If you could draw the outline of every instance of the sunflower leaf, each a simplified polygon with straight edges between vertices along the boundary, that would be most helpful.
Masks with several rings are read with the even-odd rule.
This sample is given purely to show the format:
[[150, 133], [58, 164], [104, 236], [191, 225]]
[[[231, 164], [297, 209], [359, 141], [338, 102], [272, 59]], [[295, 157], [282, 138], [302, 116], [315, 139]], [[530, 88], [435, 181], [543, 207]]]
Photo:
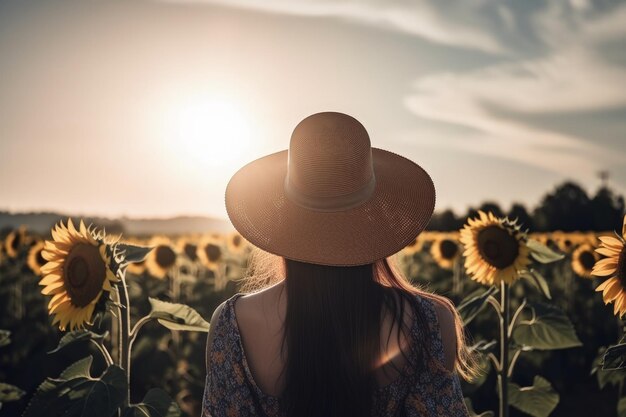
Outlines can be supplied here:
[[58, 346], [54, 349], [48, 352], [50, 354], [55, 353], [61, 350], [71, 344], [78, 342], [86, 341], [90, 340], [101, 341], [108, 335], [108, 330], [103, 334], [98, 334], [94, 332], [86, 330], [77, 330], [65, 334], [60, 340]]
[[529, 303], [528, 307], [533, 312], [531, 320], [523, 320], [518, 323], [513, 333], [513, 339], [518, 345], [543, 350], [561, 349], [580, 346], [582, 345], [575, 332], [573, 325], [564, 313], [556, 307], [545, 303]]
[[69, 380], [78, 378], [82, 377], [87, 378], [91, 378], [90, 370], [93, 359], [93, 356], [88, 356], [75, 362], [66, 368], [60, 375], [58, 379], [63, 380]]
[[531, 252], [531, 256], [537, 261], [541, 263], [546, 264], [558, 261], [564, 258], [565, 255], [554, 251], [545, 245], [537, 241], [532, 239], [528, 239], [527, 245]]
[[620, 343], [620, 344], [609, 346], [604, 354], [603, 358], [602, 367], [603, 370], [618, 370], [626, 368], [626, 343]]
[[149, 300], [152, 308], [149, 317], [157, 320], [163, 326], [171, 330], [208, 332], [209, 328], [209, 323], [201, 317], [197, 311], [187, 305], [167, 302], [150, 297]]
[[25, 392], [19, 388], [10, 384], [0, 382], [0, 405], [4, 402], [17, 401], [25, 395]]
[[487, 411], [479, 414], [474, 411], [471, 399], [466, 397], [465, 399], [464, 397], [465, 404], [468, 411], [470, 417], [494, 417], [494, 413], [491, 411]]
[[509, 401], [510, 405], [525, 413], [535, 417], [548, 417], [558, 404], [560, 399], [559, 395], [547, 380], [537, 374], [534, 378], [532, 387], [523, 387], [511, 382], [508, 384], [509, 396]]
[[158, 388], [153, 388], [148, 391], [144, 397], [141, 403], [132, 405], [125, 410], [122, 417], [177, 417], [181, 415], [181, 411], [176, 402], [172, 400], [166, 392]]
[[11, 332], [7, 330], [1, 330], [0, 328], [0, 347], [6, 346], [7, 345], [11, 343], [10, 338]]
[[497, 291], [497, 287], [491, 286], [486, 291], [478, 290], [472, 293], [462, 300], [457, 308], [462, 318], [465, 325], [472, 321], [476, 316], [485, 306], [489, 297]]
[[118, 243], [118, 250], [123, 251], [124, 253], [124, 259], [126, 263], [135, 263], [142, 262], [153, 248], [151, 247], [146, 247], [127, 244]]
[[115, 365], [109, 366], [99, 378], [92, 378], [87, 368], [87, 376], [85, 376], [86, 359], [79, 364], [75, 363], [65, 370], [62, 376], [73, 377], [69, 379], [56, 379], [48, 378], [38, 387], [22, 417], [32, 417], [44, 415], [48, 417], [65, 417], [89, 415], [91, 417], [110, 417], [122, 404], [126, 398], [128, 387], [125, 373], [121, 368]]
[[529, 269], [531, 270], [526, 271], [520, 275], [520, 277], [527, 280], [531, 285], [542, 293], [547, 299], [551, 299], [551, 295], [549, 287], [544, 277], [537, 271], [533, 269]]

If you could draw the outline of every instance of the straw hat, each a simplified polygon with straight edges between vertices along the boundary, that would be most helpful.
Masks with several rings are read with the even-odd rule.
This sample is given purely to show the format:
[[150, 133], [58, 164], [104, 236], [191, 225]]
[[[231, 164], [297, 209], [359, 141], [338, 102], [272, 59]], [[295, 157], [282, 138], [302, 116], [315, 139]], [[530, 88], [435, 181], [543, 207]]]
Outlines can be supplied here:
[[335, 112], [324, 112], [311, 115], [300, 122], [293, 131], [289, 149], [262, 157], [246, 165], [234, 174], [226, 189], [225, 200], [227, 212], [234, 226], [245, 239], [265, 251], [291, 259], [315, 264], [345, 266], [369, 264], [398, 252], [413, 240], [426, 226], [433, 212], [435, 203], [435, 189], [430, 176], [418, 165], [408, 159], [388, 151], [371, 147], [368, 133], [360, 122], [348, 115]]

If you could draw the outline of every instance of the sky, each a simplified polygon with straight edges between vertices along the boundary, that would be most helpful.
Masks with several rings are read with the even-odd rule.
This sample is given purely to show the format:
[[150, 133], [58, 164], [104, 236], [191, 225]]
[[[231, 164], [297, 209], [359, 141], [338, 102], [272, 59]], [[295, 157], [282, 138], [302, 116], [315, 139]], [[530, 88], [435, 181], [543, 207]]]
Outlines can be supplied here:
[[626, 2], [605, 0], [442, 0], [382, 1], [278, 0], [94, 2], [0, 1], [0, 210], [21, 211], [53, 210], [80, 215], [151, 217], [206, 215], [226, 218], [223, 193], [229, 178], [240, 166], [267, 154], [288, 148], [291, 131], [305, 116], [322, 111], [340, 111], [356, 117], [367, 128], [372, 146], [396, 152], [418, 163], [432, 176], [437, 192], [436, 211], [451, 208], [460, 213], [489, 199], [507, 208], [516, 201], [533, 208], [544, 194], [566, 180], [576, 180], [591, 194], [599, 187], [598, 171], [610, 171], [609, 186], [626, 195]]

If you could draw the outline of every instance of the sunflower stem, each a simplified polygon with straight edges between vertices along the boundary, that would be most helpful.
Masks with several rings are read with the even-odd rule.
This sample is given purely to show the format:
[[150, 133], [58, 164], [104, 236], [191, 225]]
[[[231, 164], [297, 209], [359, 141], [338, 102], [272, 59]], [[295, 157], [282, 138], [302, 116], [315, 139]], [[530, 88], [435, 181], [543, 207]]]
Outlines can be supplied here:
[[489, 352], [487, 356], [491, 360], [495, 370], [497, 371], [495, 372], [499, 372], [501, 367], [499, 362], [496, 356], [491, 352]]
[[494, 309], [500, 321], [501, 319], [502, 321], [501, 312], [501, 305], [493, 295], [490, 295], [487, 299], [488, 304], [492, 306]]
[[124, 407], [128, 406], [130, 402], [130, 306], [127, 288], [124, 277], [122, 276], [118, 285], [119, 300], [121, 305], [119, 313], [120, 327], [120, 366], [126, 372], [127, 386], [127, 395], [124, 403]]
[[90, 339], [90, 342], [95, 345], [98, 350], [99, 350], [103, 357], [103, 358], [108, 367], [109, 366], [113, 364], [113, 360], [111, 356], [107, 350], [105, 346], [93, 339]]
[[527, 301], [524, 297], [524, 299], [520, 305], [516, 310], [514, 314], [508, 327], [508, 334], [509, 338], [511, 337], [517, 320], [523, 309], [526, 305]]
[[462, 293], [461, 285], [462, 287], [461, 273], [462, 269], [462, 258], [458, 255], [453, 262], [453, 282], [452, 291], [454, 296], [457, 297]]
[[139, 331], [145, 324], [151, 320], [153, 319], [149, 315], [143, 317], [139, 320], [137, 322], [133, 327], [130, 333], [130, 340], [131, 346], [134, 341]]
[[511, 362], [508, 368], [508, 377], [510, 378], [512, 375], [516, 362], [520, 355], [522, 351], [522, 349], [521, 348], [516, 350], [511, 360]]
[[498, 377], [498, 381], [500, 389], [500, 417], [509, 417], [508, 396], [508, 386], [509, 376], [508, 372], [509, 368], [509, 330], [509, 285], [502, 281], [501, 283], [500, 322], [500, 367]]

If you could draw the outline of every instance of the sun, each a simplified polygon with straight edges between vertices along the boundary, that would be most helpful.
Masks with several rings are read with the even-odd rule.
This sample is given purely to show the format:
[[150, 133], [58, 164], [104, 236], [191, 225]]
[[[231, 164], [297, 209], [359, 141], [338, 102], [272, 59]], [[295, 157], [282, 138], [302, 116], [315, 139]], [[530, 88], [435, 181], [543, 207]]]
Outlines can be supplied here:
[[176, 110], [175, 125], [175, 150], [182, 157], [191, 159], [206, 167], [216, 167], [225, 168], [240, 164], [242, 156], [249, 153], [254, 143], [250, 123], [250, 119], [245, 113], [242, 107], [232, 100], [222, 97], [201, 96], [192, 98], [181, 104]]

